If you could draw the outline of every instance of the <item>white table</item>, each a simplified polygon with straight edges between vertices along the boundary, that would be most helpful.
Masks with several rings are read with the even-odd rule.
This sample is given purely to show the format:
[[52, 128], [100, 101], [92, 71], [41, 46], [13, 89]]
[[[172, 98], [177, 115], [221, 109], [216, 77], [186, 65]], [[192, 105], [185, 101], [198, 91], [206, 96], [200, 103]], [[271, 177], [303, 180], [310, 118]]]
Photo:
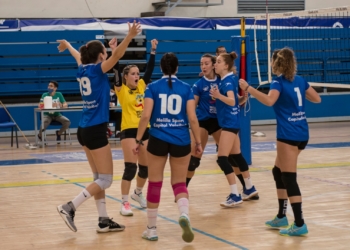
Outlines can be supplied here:
[[[34, 111], [34, 121], [35, 137], [35, 141], [37, 146], [38, 144], [38, 128], [37, 117], [38, 113], [40, 113], [41, 123], [41, 127], [45, 126], [44, 125], [44, 112], [82, 112], [83, 108], [82, 106], [71, 106], [73, 107], [63, 108], [45, 109], [35, 108]], [[110, 107], [109, 110], [116, 110], [121, 111], [121, 107], [119, 106], [112, 106], [114, 107]], [[44, 138], [47, 136], [43, 136], [41, 142], [41, 146], [44, 147], [45, 145]], [[60, 142], [65, 142], [68, 140], [64, 140]], [[52, 141], [57, 143], [59, 141]], [[73, 141], [78, 141], [76, 140], [70, 140]]]

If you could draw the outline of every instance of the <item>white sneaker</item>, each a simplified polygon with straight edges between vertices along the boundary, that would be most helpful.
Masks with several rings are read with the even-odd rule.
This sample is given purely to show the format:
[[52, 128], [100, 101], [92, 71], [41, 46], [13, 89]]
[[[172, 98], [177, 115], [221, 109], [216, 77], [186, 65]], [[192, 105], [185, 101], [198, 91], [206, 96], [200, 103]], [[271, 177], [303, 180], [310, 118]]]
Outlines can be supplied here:
[[183, 231], [182, 238], [184, 241], [189, 243], [193, 241], [194, 239], [194, 233], [193, 233], [189, 218], [188, 217], [184, 212], [179, 218], [179, 224], [181, 227]]
[[121, 205], [121, 207], [120, 214], [124, 216], [133, 216], [133, 211], [132, 213], [131, 207], [129, 202], [123, 202]]
[[147, 207], [147, 203], [145, 198], [144, 197], [142, 191], [140, 194], [136, 194], [135, 190], [134, 192], [131, 196], [131, 198], [139, 203], [142, 208], [146, 208]]
[[147, 229], [143, 232], [142, 237], [144, 239], [151, 241], [157, 241], [158, 239], [158, 237], [157, 232], [155, 227], [152, 227], [150, 230], [147, 226]]

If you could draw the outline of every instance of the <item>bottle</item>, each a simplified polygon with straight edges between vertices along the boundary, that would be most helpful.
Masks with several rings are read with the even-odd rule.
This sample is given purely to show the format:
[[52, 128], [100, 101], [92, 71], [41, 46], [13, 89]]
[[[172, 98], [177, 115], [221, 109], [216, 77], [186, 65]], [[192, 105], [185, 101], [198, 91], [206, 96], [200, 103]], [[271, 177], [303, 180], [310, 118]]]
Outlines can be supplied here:
[[39, 108], [42, 109], [44, 108], [44, 102], [42, 98], [40, 99]]

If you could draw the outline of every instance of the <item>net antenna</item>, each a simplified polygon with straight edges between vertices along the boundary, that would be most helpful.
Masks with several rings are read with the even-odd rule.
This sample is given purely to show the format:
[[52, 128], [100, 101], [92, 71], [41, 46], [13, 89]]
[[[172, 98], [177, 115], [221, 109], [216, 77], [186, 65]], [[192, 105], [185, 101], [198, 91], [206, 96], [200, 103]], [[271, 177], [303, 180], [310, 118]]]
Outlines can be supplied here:
[[255, 16], [254, 29], [254, 42], [257, 71], [257, 77], [259, 82], [259, 86], [270, 83], [272, 79], [271, 65], [271, 51], [289, 46], [294, 51], [297, 61], [298, 74], [305, 78], [313, 87], [348, 89], [350, 88], [350, 14], [350, 6], [280, 13], [268, 13], [268, 1], [266, 1], [266, 14]]

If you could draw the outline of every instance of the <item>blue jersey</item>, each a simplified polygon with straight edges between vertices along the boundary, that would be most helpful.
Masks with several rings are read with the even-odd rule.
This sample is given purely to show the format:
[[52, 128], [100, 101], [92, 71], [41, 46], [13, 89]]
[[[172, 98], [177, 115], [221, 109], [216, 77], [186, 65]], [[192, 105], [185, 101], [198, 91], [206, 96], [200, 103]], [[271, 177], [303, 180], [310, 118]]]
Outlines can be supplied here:
[[193, 94], [199, 97], [198, 106], [197, 104], [196, 113], [197, 117], [199, 121], [203, 121], [208, 119], [211, 118], [217, 118], [216, 104], [216, 100], [209, 95], [210, 93], [209, 94], [210, 89], [214, 88], [218, 88], [219, 82], [220, 82], [220, 78], [216, 77], [215, 78], [210, 80], [203, 76], [203, 77], [196, 82], [193, 86], [192, 88], [193, 90]]
[[109, 80], [107, 74], [103, 73], [101, 66], [101, 63], [97, 64], [93, 64], [81, 65], [78, 68], [77, 79], [80, 85], [80, 89], [83, 101], [83, 111], [82, 116], [78, 125], [83, 128], [105, 123], [109, 121], [109, 111], [110, 93], [110, 89]]
[[168, 85], [168, 76], [164, 76], [163, 78], [148, 85], [145, 94], [145, 98], [150, 98], [154, 100], [154, 105], [150, 121], [151, 128], [148, 133], [152, 136], [172, 144], [183, 146], [190, 144], [190, 138], [188, 121], [186, 108], [188, 100], [193, 100], [194, 98], [191, 87], [186, 83], [179, 80], [174, 76], [172, 76], [172, 89]]
[[276, 90], [280, 92], [280, 95], [273, 107], [276, 114], [277, 126], [277, 139], [284, 139], [296, 141], [305, 141], [309, 139], [309, 135], [308, 126], [305, 113], [305, 91], [309, 88], [309, 84], [300, 76], [295, 76], [294, 81], [292, 82], [288, 81], [283, 75], [278, 77], [271, 83], [270, 90]]
[[238, 96], [238, 78], [232, 73], [230, 73], [221, 79], [221, 81], [219, 84], [219, 90], [222, 95], [227, 96], [227, 91], [233, 91], [234, 96], [235, 100], [235, 106], [230, 106], [219, 100], [216, 100], [217, 116], [218, 121], [220, 128], [240, 129], [239, 114], [240, 110]]

